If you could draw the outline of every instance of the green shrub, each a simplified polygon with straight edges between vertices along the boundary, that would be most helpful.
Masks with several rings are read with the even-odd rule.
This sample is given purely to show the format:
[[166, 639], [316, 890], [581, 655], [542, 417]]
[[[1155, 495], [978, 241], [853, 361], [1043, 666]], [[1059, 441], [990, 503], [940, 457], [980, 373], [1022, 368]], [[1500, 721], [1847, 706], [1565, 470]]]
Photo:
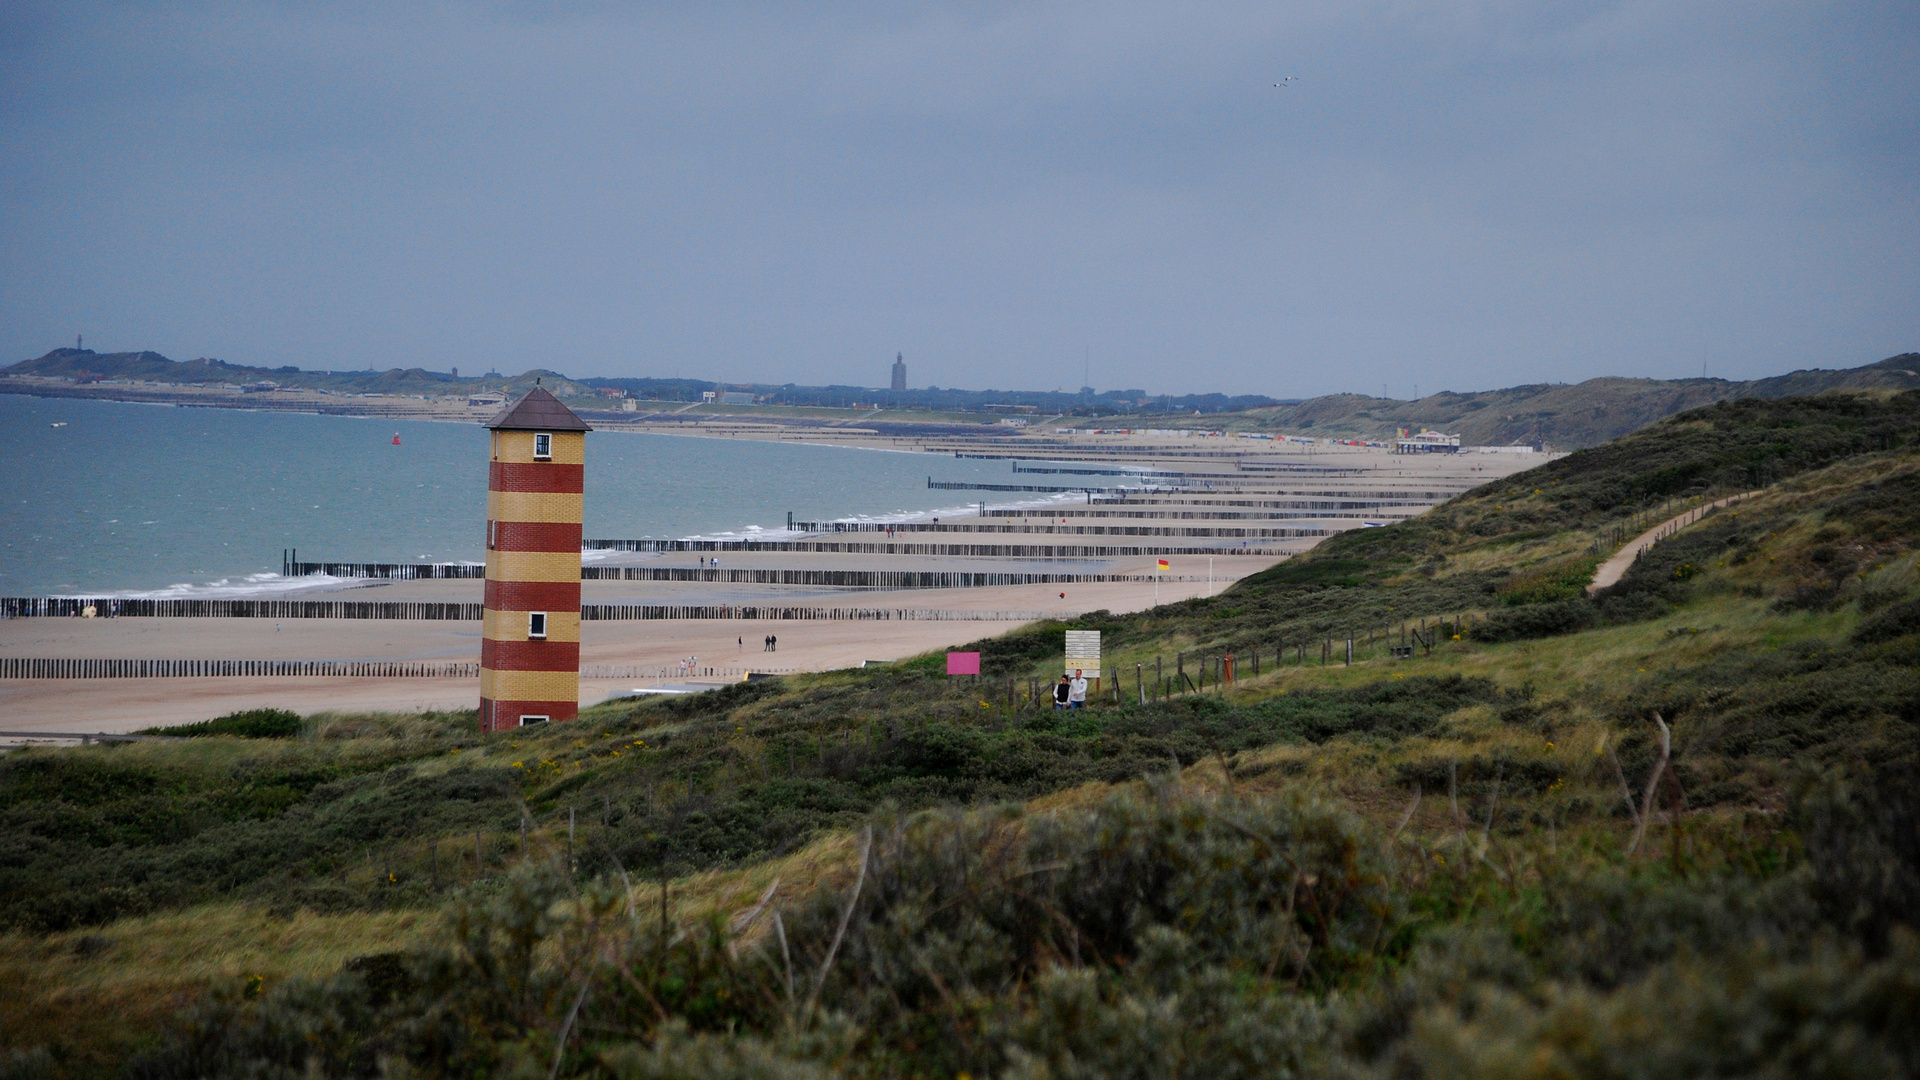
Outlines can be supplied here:
[[228, 736], [252, 739], [269, 739], [292, 738], [302, 733], [303, 721], [298, 714], [282, 709], [262, 708], [236, 712], [212, 719], [189, 724], [145, 729], [140, 733], [178, 737]]
[[1490, 642], [1513, 641], [1568, 634], [1592, 628], [1599, 623], [1599, 614], [1594, 604], [1584, 598], [1551, 603], [1533, 604], [1496, 611], [1472, 627], [1471, 636], [1476, 640]]
[[1920, 632], [1920, 598], [1889, 606], [1862, 620], [1854, 632], [1853, 639], [1861, 644], [1877, 644]]

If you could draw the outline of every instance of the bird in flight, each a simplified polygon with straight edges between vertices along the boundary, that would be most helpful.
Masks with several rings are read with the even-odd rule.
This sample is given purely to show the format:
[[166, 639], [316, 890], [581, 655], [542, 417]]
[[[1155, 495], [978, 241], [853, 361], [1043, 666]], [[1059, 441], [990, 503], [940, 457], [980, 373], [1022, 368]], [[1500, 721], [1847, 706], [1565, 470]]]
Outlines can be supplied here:
[[1274, 84], [1275, 88], [1284, 88], [1292, 82], [1297, 80], [1297, 77], [1284, 77], [1282, 81]]

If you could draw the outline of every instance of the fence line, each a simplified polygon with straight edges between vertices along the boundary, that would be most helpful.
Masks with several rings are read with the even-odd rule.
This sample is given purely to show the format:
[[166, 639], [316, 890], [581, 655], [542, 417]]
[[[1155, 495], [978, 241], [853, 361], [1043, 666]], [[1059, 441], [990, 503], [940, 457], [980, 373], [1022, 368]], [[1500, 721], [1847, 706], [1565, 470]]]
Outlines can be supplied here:
[[292, 577], [322, 575], [343, 578], [375, 578], [405, 580], [480, 579], [485, 577], [485, 563], [432, 563], [418, 564], [394, 563], [304, 562], [288, 561], [283, 564], [283, 575]]
[[477, 662], [403, 662], [287, 660], [233, 660], [213, 659], [153, 660], [69, 658], [8, 658], [0, 658], [0, 679], [60, 679], [331, 676], [342, 677], [411, 678], [479, 678], [480, 666]]
[[[0, 614], [10, 617], [81, 617], [90, 608], [100, 617], [116, 610], [119, 617], [416, 620], [443, 621], [479, 621], [483, 616], [484, 604], [341, 601], [221, 600], [117, 600], [110, 598], [15, 598], [0, 598]], [[582, 621], [637, 621], [678, 619], [820, 621], [1018, 621], [1075, 617], [1072, 613], [1033, 611], [957, 611], [938, 609], [831, 608], [772, 605], [726, 605], [583, 604], [580, 610]]]
[[319, 618], [385, 620], [469, 621], [482, 619], [482, 603], [221, 599], [29, 598], [0, 598], [0, 617], [63, 617], [84, 616], [90, 608], [97, 617], [249, 618], [274, 619], [304, 619]]
[[[1202, 546], [955, 543], [859, 542], [837, 541], [748, 541], [613, 539], [585, 539], [582, 549], [661, 553], [692, 552], [796, 552], [895, 555], [1056, 558], [1216, 555], [1288, 555], [1287, 550], [1275, 547], [1212, 547]], [[1289, 531], [1300, 537], [1330, 536], [1327, 530], [1303, 529]]]
[[[845, 588], [936, 589], [1038, 584], [1149, 583], [1155, 580], [1151, 575], [1126, 574], [915, 571], [729, 569], [716, 570], [680, 567], [583, 567], [582, 578], [587, 580], [663, 581], [745, 584], [809, 585]], [[1161, 581], [1206, 580], [1205, 576], [1166, 576]]]
[[593, 604], [581, 606], [582, 621], [666, 620], [671, 619], [723, 619], [791, 621], [974, 621], [1019, 622], [1077, 617], [1072, 613], [1033, 611], [962, 611], [939, 609], [820, 608], [761, 605], [686, 605]]

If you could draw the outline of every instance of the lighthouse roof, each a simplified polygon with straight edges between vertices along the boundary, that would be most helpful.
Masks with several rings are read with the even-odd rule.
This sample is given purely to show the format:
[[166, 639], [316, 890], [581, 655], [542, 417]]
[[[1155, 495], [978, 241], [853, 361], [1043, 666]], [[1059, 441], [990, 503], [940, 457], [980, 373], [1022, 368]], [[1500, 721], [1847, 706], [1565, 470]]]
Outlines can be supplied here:
[[593, 429], [549, 392], [537, 386], [495, 416], [485, 425], [491, 430], [574, 431], [585, 432]]

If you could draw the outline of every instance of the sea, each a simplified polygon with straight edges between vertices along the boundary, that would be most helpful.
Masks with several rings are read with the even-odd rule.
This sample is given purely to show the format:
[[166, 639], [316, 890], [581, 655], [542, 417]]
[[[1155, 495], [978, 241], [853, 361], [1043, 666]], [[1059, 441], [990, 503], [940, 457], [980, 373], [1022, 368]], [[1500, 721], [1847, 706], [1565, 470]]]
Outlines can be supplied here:
[[[268, 597], [325, 583], [280, 577], [283, 550], [295, 548], [305, 561], [374, 562], [480, 561], [483, 557], [487, 455], [486, 430], [479, 425], [0, 395], [0, 596]], [[790, 511], [797, 521], [909, 521], [968, 511], [968, 492], [927, 488], [934, 481], [1013, 482], [1009, 462], [869, 449], [609, 431], [588, 436], [584, 533], [591, 538], [781, 538]], [[995, 505], [1011, 505], [1012, 497], [981, 494]]]

